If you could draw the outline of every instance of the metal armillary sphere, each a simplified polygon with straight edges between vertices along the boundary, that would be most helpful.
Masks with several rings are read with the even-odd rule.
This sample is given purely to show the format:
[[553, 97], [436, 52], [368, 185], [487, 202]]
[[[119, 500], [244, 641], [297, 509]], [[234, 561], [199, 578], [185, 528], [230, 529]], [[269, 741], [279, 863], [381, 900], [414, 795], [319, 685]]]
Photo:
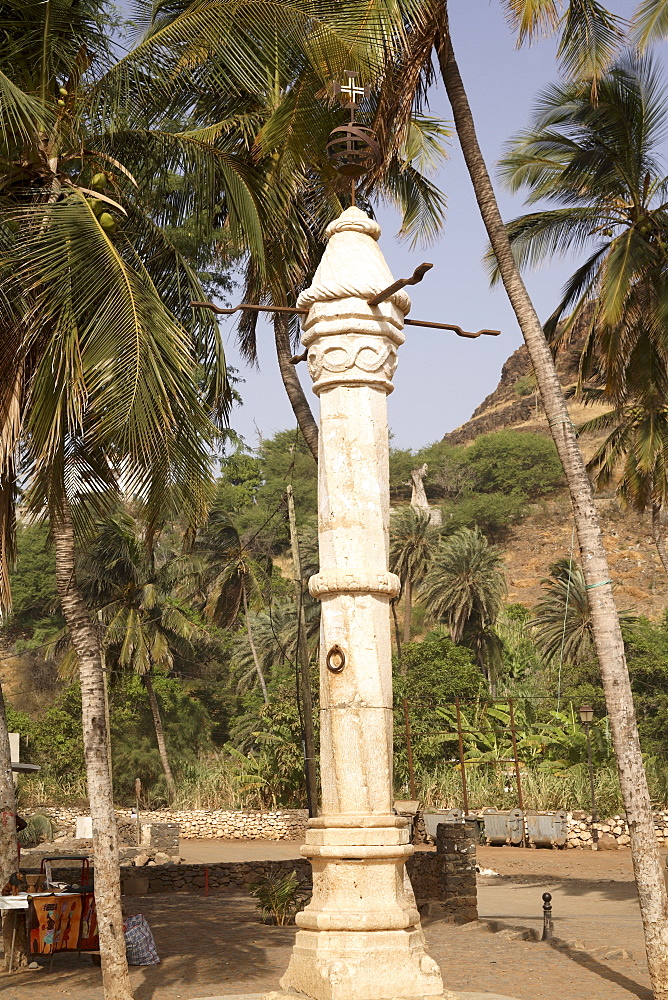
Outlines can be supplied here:
[[346, 74], [348, 79], [346, 84], [335, 83], [334, 90], [336, 94], [345, 95], [348, 99], [344, 106], [350, 109], [350, 122], [335, 128], [330, 134], [326, 149], [327, 156], [337, 173], [354, 180], [358, 179], [382, 161], [380, 147], [373, 130], [368, 127], [355, 122], [355, 112], [358, 106], [358, 100], [369, 95], [369, 88], [357, 86], [355, 82], [355, 73], [348, 70]]
[[359, 178], [381, 162], [380, 148], [374, 132], [365, 126], [353, 122], [334, 128], [330, 134], [326, 149], [327, 155], [335, 170], [341, 175], [355, 179]]

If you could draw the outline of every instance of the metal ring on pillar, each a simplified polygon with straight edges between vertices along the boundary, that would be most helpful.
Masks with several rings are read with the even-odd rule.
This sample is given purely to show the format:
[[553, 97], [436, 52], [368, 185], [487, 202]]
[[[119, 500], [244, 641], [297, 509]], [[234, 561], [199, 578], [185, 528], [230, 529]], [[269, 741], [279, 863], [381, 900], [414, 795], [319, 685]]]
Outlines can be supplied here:
[[339, 673], [344, 669], [346, 662], [345, 654], [342, 648], [337, 643], [331, 647], [326, 656], [326, 665], [329, 671], [333, 673]]

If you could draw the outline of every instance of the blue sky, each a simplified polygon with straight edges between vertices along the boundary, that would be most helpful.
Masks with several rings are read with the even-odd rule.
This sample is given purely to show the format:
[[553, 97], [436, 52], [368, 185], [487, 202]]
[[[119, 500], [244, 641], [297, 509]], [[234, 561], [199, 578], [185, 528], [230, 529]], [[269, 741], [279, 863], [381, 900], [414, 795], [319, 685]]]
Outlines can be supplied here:
[[[381, 247], [395, 276], [406, 276], [423, 260], [433, 261], [434, 268], [420, 285], [410, 290], [413, 303], [411, 317], [456, 323], [466, 329], [501, 328], [501, 337], [466, 341], [453, 334], [407, 328], [407, 341], [400, 351], [394, 391], [388, 401], [393, 446], [414, 449], [438, 439], [463, 422], [497, 384], [504, 361], [523, 341], [503, 289], [490, 289], [481, 261], [487, 241], [461, 155], [454, 137], [448, 159], [437, 179], [448, 200], [447, 222], [436, 245], [412, 250], [397, 241], [398, 216], [391, 210], [381, 208], [377, 215], [382, 226]], [[557, 76], [554, 41], [549, 39], [518, 51], [497, 0], [451, 0], [449, 7], [454, 44], [476, 122], [482, 150], [492, 171], [509, 136], [527, 124], [536, 93]], [[233, 413], [232, 423], [251, 447], [258, 443], [258, 432], [265, 436], [296, 425], [278, 374], [270, 327], [264, 325], [260, 333], [259, 372], [241, 362], [234, 344], [234, 324], [228, 320], [224, 330], [228, 360], [246, 381], [240, 388], [245, 403]], [[574, 266], [574, 260], [564, 260], [527, 274], [527, 282], [541, 320], [547, 317], [555, 306], [562, 285]], [[522, 211], [522, 199], [505, 194], [496, 183], [503, 218], [512, 218]], [[431, 113], [449, 120], [449, 107], [441, 84], [431, 93]], [[299, 365], [300, 374], [317, 416], [317, 398], [312, 395], [305, 365]], [[609, 4], [617, 13], [629, 15], [633, 3]]]

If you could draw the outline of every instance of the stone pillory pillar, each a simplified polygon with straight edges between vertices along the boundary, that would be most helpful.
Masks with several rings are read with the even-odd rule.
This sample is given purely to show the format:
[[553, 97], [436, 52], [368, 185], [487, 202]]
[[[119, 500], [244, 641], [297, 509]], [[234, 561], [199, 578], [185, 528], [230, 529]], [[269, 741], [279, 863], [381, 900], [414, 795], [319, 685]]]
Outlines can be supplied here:
[[310, 288], [301, 294], [298, 305], [309, 310], [303, 322], [303, 341], [315, 393], [320, 397], [319, 502], [320, 572], [309, 581], [310, 593], [322, 602], [320, 683], [322, 808], [320, 816], [310, 820], [302, 853], [312, 860], [313, 896], [310, 905], [297, 916], [296, 944], [280, 987], [286, 992], [297, 992], [319, 1000], [373, 1000], [441, 996], [444, 990], [438, 966], [427, 954], [415, 901], [405, 870], [405, 861], [412, 853], [406, 819], [392, 813], [393, 713], [389, 601], [399, 593], [399, 579], [388, 571], [389, 494], [387, 403], [410, 299], [402, 290], [375, 308], [366, 301], [394, 281], [378, 245], [379, 225], [353, 206], [327, 228], [328, 245]]

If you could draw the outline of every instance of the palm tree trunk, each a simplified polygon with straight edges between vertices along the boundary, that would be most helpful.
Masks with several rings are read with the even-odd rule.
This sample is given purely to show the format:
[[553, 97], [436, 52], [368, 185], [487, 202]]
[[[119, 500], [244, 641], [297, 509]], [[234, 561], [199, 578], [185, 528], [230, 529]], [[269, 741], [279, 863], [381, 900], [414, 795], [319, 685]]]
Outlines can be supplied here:
[[[0, 886], [4, 886], [8, 879], [19, 868], [17, 847], [16, 810], [13, 776], [11, 769], [11, 754], [5, 707], [4, 696], [0, 685], [0, 809], [3, 821], [0, 825]], [[27, 946], [25, 934], [20, 931], [26, 926], [22, 911], [7, 910], [2, 913], [2, 923], [4, 954], [4, 971], [9, 971], [10, 953], [14, 942], [12, 965], [12, 969], [27, 965]]]
[[662, 504], [652, 504], [652, 531], [653, 539], [664, 569], [668, 574], [668, 552], [662, 534], [661, 526]]
[[95, 873], [95, 899], [99, 929], [103, 984], [105, 1000], [133, 1000], [128, 973], [121, 907], [121, 892], [117, 829], [109, 770], [103, 677], [99, 647], [95, 630], [77, 582], [75, 570], [75, 540], [69, 504], [64, 497], [61, 509], [52, 513], [51, 523], [56, 555], [56, 584], [63, 614], [68, 626], [79, 665], [81, 687], [84, 745], [89, 801], [92, 820]]
[[318, 461], [318, 427], [301, 384], [295, 367], [291, 362], [292, 353], [290, 343], [289, 322], [285, 314], [274, 314], [274, 332], [277, 355], [281, 376], [294, 413], [304, 438], [316, 462]]
[[630, 835], [633, 864], [644, 928], [648, 965], [655, 1000], [668, 1000], [668, 899], [655, 836], [650, 799], [643, 764], [625, 652], [614, 600], [608, 565], [592, 491], [552, 357], [539, 320], [515, 262], [491, 182], [476, 136], [475, 126], [450, 39], [446, 4], [434, 4], [433, 11], [439, 27], [436, 49], [442, 75], [453, 113], [456, 129], [484, 224], [498, 263], [500, 274], [526, 343], [536, 377], [547, 419], [564, 469], [569, 488], [592, 619], [592, 625]]
[[153, 718], [154, 725], [159, 753], [166, 781], [170, 801], [173, 801], [176, 795], [176, 788], [168, 756], [158, 701], [152, 683], [150, 673], [145, 673], [143, 677]]
[[407, 577], [404, 586], [404, 624], [403, 643], [410, 643], [411, 635], [412, 600], [412, 584], [409, 576]]
[[0, 826], [0, 886], [4, 885], [11, 874], [17, 871], [18, 867], [17, 842], [17, 836], [15, 816], [16, 807], [13, 777], [11, 769], [11, 754], [5, 707], [4, 696], [0, 685], [0, 809], [3, 821]]
[[267, 688], [264, 676], [255, 645], [249, 616], [245, 582], [242, 586], [242, 594], [247, 632], [255, 667], [261, 688], [265, 704], [269, 703]]

